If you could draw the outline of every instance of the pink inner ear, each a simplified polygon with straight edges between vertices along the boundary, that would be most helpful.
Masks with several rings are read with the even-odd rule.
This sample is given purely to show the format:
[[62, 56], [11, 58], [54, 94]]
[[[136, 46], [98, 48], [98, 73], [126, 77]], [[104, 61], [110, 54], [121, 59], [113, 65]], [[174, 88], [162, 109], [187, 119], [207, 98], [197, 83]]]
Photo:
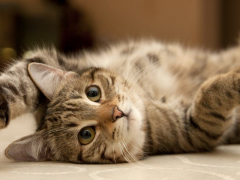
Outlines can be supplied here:
[[47, 98], [51, 100], [57, 88], [63, 79], [64, 75], [64, 71], [54, 68], [50, 66], [38, 63], [30, 63], [28, 66], [28, 71], [33, 81]]
[[43, 161], [49, 159], [48, 157], [50, 157], [50, 151], [49, 153], [48, 148], [46, 145], [45, 141], [42, 137], [45, 132], [44, 130], [43, 130], [36, 133], [22, 138], [16, 141], [9, 145], [5, 151], [5, 155], [10, 159], [12, 159], [16, 161]]
[[6, 156], [10, 159], [12, 159], [16, 161], [37, 161], [36, 159], [28, 154], [28, 147], [27, 147], [23, 145], [17, 145], [13, 144], [9, 146], [6, 150]]

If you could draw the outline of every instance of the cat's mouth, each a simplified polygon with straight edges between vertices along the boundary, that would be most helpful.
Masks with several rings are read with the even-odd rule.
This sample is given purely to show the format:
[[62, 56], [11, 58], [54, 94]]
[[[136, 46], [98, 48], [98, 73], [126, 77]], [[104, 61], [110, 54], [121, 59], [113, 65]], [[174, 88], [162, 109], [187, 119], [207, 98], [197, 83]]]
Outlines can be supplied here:
[[130, 104], [126, 104], [128, 105], [124, 105], [123, 107], [120, 107], [121, 112], [125, 115], [123, 116], [126, 117], [128, 121], [129, 120], [130, 120], [132, 109]]
[[123, 116], [116, 121], [116, 123], [117, 123], [113, 133], [113, 139], [116, 140], [124, 139], [124, 138], [129, 131], [130, 122], [132, 118], [131, 117], [131, 109], [123, 111], [120, 112], [123, 112], [124, 116]]
[[126, 112], [124, 112], [125, 115], [128, 120], [129, 118], [131, 113], [131, 109], [130, 109]]
[[131, 115], [132, 110], [130, 108], [128, 111], [124, 113], [125, 115], [125, 119], [127, 120], [123, 123], [126, 123], [127, 127], [126, 129], [128, 133], [129, 132], [131, 124], [132, 119], [133, 121], [132, 113]]
[[[127, 125], [129, 126], [129, 121], [131, 121], [132, 120], [131, 115], [131, 109], [128, 110], [123, 112], [124, 113], [124, 117], [122, 118], [125, 118], [127, 121]], [[129, 127], [127, 128], [129, 129]]]

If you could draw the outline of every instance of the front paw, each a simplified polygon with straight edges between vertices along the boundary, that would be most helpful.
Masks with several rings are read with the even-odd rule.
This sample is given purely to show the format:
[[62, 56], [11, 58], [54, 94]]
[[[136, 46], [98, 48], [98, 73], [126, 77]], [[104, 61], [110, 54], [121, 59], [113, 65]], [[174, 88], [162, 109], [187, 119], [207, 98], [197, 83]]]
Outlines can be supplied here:
[[4, 96], [0, 94], [0, 129], [2, 129], [6, 127], [8, 125], [9, 121], [8, 113], [9, 111], [8, 104]]

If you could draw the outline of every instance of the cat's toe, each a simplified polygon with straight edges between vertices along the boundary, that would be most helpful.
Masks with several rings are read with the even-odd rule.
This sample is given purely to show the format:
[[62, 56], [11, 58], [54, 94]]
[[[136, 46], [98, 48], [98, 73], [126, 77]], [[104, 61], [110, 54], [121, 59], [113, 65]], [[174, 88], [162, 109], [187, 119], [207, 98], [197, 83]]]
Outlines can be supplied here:
[[6, 117], [0, 117], [0, 129], [2, 129], [6, 127], [8, 123], [7, 122]]
[[0, 129], [5, 128], [7, 126], [9, 122], [8, 117], [8, 106], [7, 102], [4, 97], [0, 95]]

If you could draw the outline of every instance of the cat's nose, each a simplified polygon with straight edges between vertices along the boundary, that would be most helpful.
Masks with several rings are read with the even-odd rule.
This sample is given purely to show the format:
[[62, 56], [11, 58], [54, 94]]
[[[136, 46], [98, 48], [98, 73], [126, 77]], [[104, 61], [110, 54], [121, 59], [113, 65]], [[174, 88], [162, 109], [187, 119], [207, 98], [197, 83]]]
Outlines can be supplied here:
[[125, 116], [123, 112], [120, 110], [119, 109], [116, 105], [113, 109], [113, 120], [114, 122], [118, 119], [124, 116]]

